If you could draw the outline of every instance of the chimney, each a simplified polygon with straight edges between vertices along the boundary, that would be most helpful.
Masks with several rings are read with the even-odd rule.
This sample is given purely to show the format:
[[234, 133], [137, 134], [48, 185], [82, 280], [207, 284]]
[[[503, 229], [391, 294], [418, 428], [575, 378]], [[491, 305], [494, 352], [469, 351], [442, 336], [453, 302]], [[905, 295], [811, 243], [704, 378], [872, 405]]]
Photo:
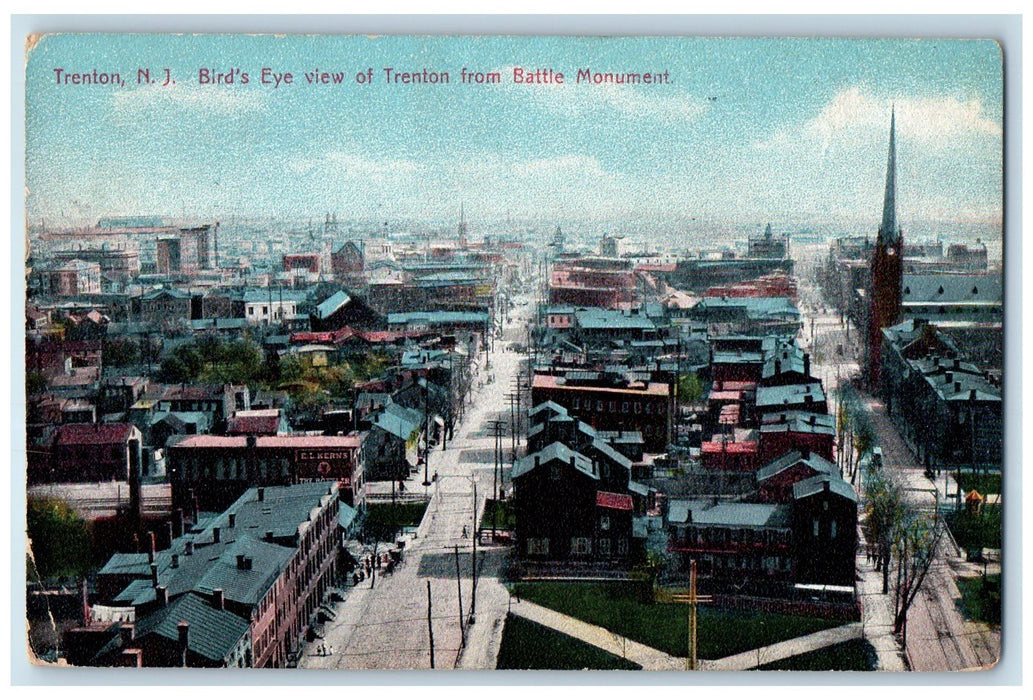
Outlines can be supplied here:
[[180, 621], [177, 626], [179, 646], [182, 654], [182, 666], [187, 666], [187, 654], [189, 635], [189, 623], [185, 621]]
[[168, 539], [170, 546], [175, 537], [174, 526], [172, 520], [168, 520], [166, 524], [167, 528], [167, 533]]
[[171, 554], [171, 568], [175, 569], [179, 567], [179, 554]]
[[188, 556], [193, 554], [193, 541], [187, 541], [185, 544], [184, 554]]
[[804, 376], [810, 377], [810, 353], [805, 353], [803, 357], [804, 363]]
[[781, 360], [777, 358], [775, 360], [775, 375], [779, 375], [782, 373], [781, 364]]
[[953, 361], [953, 368], [955, 369], [959, 369], [960, 367], [960, 359], [958, 358], [954, 358]]
[[158, 586], [158, 568], [156, 563], [150, 563], [150, 569], [152, 586]]
[[808, 393], [804, 396], [804, 400], [805, 404], [809, 404], [813, 403], [813, 399], [814, 399], [813, 395], [812, 395]]
[[220, 542], [220, 538], [221, 532], [219, 527], [212, 527], [212, 541], [214, 545]]
[[118, 667], [140, 668], [143, 666], [142, 659], [142, 649], [124, 649], [121, 653], [118, 662]]
[[575, 465], [575, 458], [572, 454], [569, 459], [569, 464], [572, 469], [576, 468]]
[[971, 401], [975, 401], [976, 399], [976, 389], [971, 389], [970, 391], [969, 400]]
[[961, 382], [959, 381], [955, 381], [954, 384], [954, 392], [960, 392], [961, 386]]
[[135, 640], [135, 628], [133, 624], [123, 622], [119, 630], [120, 636], [120, 641], [123, 646], [127, 646]]
[[830, 492], [830, 479], [825, 479], [823, 482], [823, 492], [827, 494]]
[[224, 591], [220, 588], [221, 589], [214, 589], [213, 594], [213, 603], [216, 609], [221, 611], [225, 609]]
[[945, 382], [950, 384], [953, 380], [953, 376], [954, 376], [952, 372], [946, 372], [945, 375]]
[[536, 470], [540, 465], [540, 457], [539, 455], [535, 455], [534, 459], [534, 463]]
[[268, 542], [272, 542], [274, 534], [273, 531], [266, 531], [265, 536], [265, 540]]
[[176, 529], [175, 533], [177, 537], [185, 534], [185, 520], [183, 508], [176, 508], [174, 512], [174, 522], [176, 525]]
[[163, 586], [156, 586], [155, 589], [156, 600], [159, 607], [163, 607], [167, 606], [168, 602], [168, 594], [167, 587]]
[[229, 513], [228, 516], [228, 527], [230, 528], [234, 528], [235, 526], [236, 514], [234, 513]]
[[263, 487], [258, 487], [257, 492], [257, 498], [258, 502], [264, 502], [264, 499], [265, 491]]
[[245, 562], [246, 564], [246, 557], [242, 554], [238, 554], [236, 558], [237, 566], [238, 570], [246, 570]]

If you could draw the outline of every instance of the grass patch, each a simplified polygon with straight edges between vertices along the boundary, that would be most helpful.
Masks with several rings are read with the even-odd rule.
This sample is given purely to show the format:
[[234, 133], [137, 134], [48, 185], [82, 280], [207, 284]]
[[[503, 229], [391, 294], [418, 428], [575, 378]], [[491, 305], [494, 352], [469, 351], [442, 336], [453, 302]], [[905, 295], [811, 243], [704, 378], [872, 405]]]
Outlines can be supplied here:
[[427, 507], [427, 502], [410, 502], [392, 504], [388, 503], [367, 505], [363, 529], [367, 536], [373, 537], [381, 541], [391, 541], [403, 528], [419, 526]]
[[982, 622], [993, 625], [999, 625], [1001, 621], [1001, 575], [988, 575], [985, 580], [981, 578], [959, 578], [956, 582], [963, 598], [958, 603], [958, 607], [963, 617], [967, 619]]
[[[684, 604], [643, 602], [630, 585], [535, 582], [515, 584], [515, 593], [522, 598], [612, 631], [675, 656], [688, 656], [688, 608]], [[702, 605], [698, 609], [698, 657], [704, 659], [716, 659], [841, 625], [840, 621], [781, 614], [721, 610]]]
[[789, 658], [759, 666], [757, 670], [786, 671], [877, 671], [877, 653], [868, 641], [861, 639], [855, 639], [849, 641], [805, 653]]
[[507, 501], [499, 501], [497, 502], [493, 499], [487, 499], [485, 505], [480, 526], [481, 530], [490, 530], [492, 526], [493, 511], [496, 522], [496, 527], [500, 530], [514, 530], [516, 526], [516, 517], [511, 502]]
[[1001, 506], [984, 506], [981, 515], [972, 514], [965, 510], [947, 514], [945, 519], [958, 545], [967, 550], [976, 550], [983, 548], [1000, 549], [1002, 545], [1001, 527]]
[[640, 665], [532, 621], [509, 614], [506, 620], [496, 668], [502, 670], [642, 670]]
[[[1001, 488], [1002, 478], [1000, 473], [988, 473], [986, 474], [965, 472], [960, 474], [959, 483], [964, 495], [974, 489], [984, 495], [991, 494], [998, 494], [1002, 493]], [[953, 476], [957, 477], [956, 472]]]

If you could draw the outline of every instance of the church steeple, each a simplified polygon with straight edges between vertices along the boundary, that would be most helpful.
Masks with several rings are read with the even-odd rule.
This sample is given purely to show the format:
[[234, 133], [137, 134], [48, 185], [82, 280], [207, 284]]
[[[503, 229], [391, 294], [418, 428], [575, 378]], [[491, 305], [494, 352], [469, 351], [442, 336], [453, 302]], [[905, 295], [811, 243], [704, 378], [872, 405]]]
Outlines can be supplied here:
[[888, 158], [882, 222], [879, 231], [879, 238], [889, 245], [895, 243], [899, 237], [896, 212], [896, 173], [895, 150], [895, 107], [891, 112], [891, 121]]

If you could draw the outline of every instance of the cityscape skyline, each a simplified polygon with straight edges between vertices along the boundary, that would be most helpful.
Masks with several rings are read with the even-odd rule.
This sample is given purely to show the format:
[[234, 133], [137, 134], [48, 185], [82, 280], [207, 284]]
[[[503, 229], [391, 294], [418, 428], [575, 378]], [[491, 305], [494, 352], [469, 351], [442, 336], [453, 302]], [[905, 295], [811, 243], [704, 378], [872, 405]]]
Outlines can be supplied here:
[[[864, 217], [879, 201], [886, 123], [895, 107], [899, 132], [901, 217], [999, 224], [1002, 210], [1001, 154], [1003, 131], [1001, 53], [994, 42], [963, 40], [637, 39], [484, 37], [467, 40], [427, 37], [293, 37], [288, 45], [271, 36], [182, 37], [127, 35], [112, 37], [50, 35], [34, 46], [27, 68], [27, 210], [29, 221], [76, 225], [106, 216], [195, 212], [197, 216], [256, 215], [303, 217], [327, 210], [358, 218], [450, 218], [461, 200], [469, 211], [528, 218], [583, 215], [586, 219], [658, 216], [776, 218], [791, 216]], [[668, 73], [671, 83], [638, 86], [574, 83], [580, 69]], [[449, 72], [450, 85], [385, 85], [383, 67]], [[59, 84], [57, 69], [119, 73], [125, 86]], [[513, 84], [514, 66], [566, 72], [565, 84]], [[234, 67], [249, 73], [248, 85], [197, 85], [199, 67], [226, 74]], [[294, 72], [295, 85], [261, 86], [261, 67]], [[463, 69], [500, 73], [498, 85], [460, 84]], [[176, 84], [137, 85], [139, 67], [160, 75], [167, 66]], [[304, 73], [318, 69], [343, 76], [340, 85], [306, 85]], [[356, 85], [354, 74], [372, 66], [374, 85]]]

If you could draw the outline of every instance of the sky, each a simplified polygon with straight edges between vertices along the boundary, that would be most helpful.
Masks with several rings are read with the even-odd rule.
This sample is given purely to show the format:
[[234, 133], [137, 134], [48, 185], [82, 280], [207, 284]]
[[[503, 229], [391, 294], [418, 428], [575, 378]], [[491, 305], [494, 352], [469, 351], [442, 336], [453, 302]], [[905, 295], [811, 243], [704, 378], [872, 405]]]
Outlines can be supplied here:
[[[880, 220], [891, 108], [896, 110], [899, 218], [997, 224], [1002, 219], [1002, 55], [991, 41], [711, 38], [373, 37], [142, 35], [45, 35], [29, 54], [26, 71], [26, 174], [28, 219], [50, 225], [80, 224], [113, 215], [320, 217], [329, 210], [344, 218], [456, 218], [461, 201], [469, 218], [743, 217], [777, 221], [781, 218], [838, 217]], [[583, 68], [601, 72], [667, 72], [669, 84], [639, 85], [575, 84], [575, 73]], [[450, 85], [387, 84], [384, 69], [449, 72]], [[58, 85], [55, 70], [118, 73], [125, 85]], [[512, 68], [564, 72], [566, 84], [515, 84]], [[225, 73], [236, 67], [249, 74], [247, 85], [199, 85], [200, 68]], [[501, 73], [501, 85], [461, 85], [461, 68]], [[341, 84], [308, 85], [304, 73], [317, 69], [344, 74]], [[294, 84], [261, 85], [261, 68], [293, 73]], [[156, 84], [139, 84], [137, 69], [149, 68]], [[161, 85], [168, 67], [176, 83]], [[372, 68], [372, 83], [356, 81]]]

